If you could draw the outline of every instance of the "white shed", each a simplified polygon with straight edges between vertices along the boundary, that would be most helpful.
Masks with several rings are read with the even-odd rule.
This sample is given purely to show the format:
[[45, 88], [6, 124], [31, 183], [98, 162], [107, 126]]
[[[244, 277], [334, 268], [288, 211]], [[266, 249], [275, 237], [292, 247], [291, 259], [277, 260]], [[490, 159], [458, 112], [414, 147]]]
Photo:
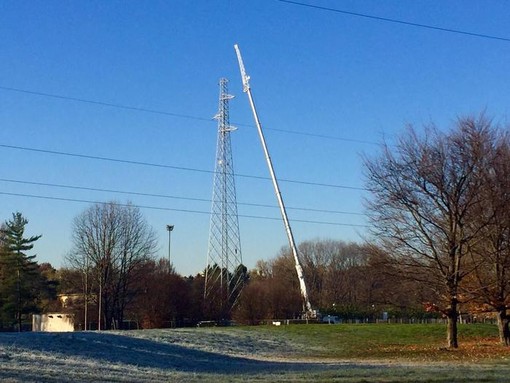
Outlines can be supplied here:
[[74, 331], [74, 315], [65, 313], [49, 313], [47, 314], [33, 315], [33, 322], [32, 329], [33, 331], [56, 332], [67, 332]]

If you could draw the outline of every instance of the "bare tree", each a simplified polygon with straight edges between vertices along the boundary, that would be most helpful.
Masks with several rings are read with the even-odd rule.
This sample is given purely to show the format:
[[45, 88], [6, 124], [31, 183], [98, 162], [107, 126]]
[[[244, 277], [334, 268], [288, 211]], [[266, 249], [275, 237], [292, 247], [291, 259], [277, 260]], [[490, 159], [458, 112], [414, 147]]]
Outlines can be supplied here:
[[310, 289], [310, 295], [317, 308], [326, 309], [338, 303], [347, 304], [360, 303], [362, 292], [365, 288], [365, 282], [366, 272], [360, 272], [367, 265], [368, 254], [359, 244], [325, 239], [306, 241], [299, 245], [299, 252], [302, 258], [304, 273]]
[[510, 346], [510, 317], [507, 312], [510, 307], [510, 141], [508, 135], [502, 135], [495, 146], [495, 152], [494, 161], [486, 173], [487, 187], [479, 192], [483, 195], [483, 202], [478, 213], [477, 218], [485, 219], [489, 216], [494, 218], [490, 225], [484, 228], [481, 238], [473, 248], [472, 257], [473, 264], [477, 266], [472, 277], [465, 286], [466, 291], [478, 303], [482, 305], [478, 310], [496, 312], [501, 343], [506, 346]]
[[76, 217], [73, 223], [73, 237], [74, 247], [68, 258], [70, 265], [82, 271], [85, 278], [84, 291], [87, 303], [90, 296], [97, 296], [98, 313], [98, 329], [122, 326], [125, 307], [136, 292], [133, 288], [133, 283], [143, 268], [138, 266], [153, 258], [157, 245], [155, 234], [143, 217], [139, 209], [129, 204], [123, 205], [113, 202], [103, 204], [95, 204]]
[[302, 309], [302, 304], [300, 291], [298, 282], [295, 276], [295, 266], [293, 257], [288, 247], [283, 247], [277, 257], [268, 261], [258, 261], [255, 269], [250, 272], [250, 276], [246, 287], [242, 290], [239, 300], [239, 304], [234, 313], [234, 318], [239, 321], [246, 323], [254, 323], [258, 322], [262, 319], [288, 319], [297, 318]]
[[243, 289], [240, 295], [238, 304], [233, 313], [233, 319], [240, 323], [251, 325], [256, 325], [261, 323], [264, 319], [268, 319], [270, 314], [269, 312], [270, 306], [269, 291], [270, 283], [264, 277], [254, 272], [251, 274], [249, 283]]
[[129, 304], [127, 309], [132, 319], [136, 319], [144, 329], [151, 328], [173, 327], [183, 325], [185, 318], [188, 318], [190, 309], [194, 304], [191, 295], [191, 287], [184, 278], [174, 272], [169, 264], [167, 259], [160, 259], [157, 261], [150, 261], [142, 265], [141, 275], [135, 282], [138, 292], [133, 300]]
[[478, 118], [460, 118], [451, 132], [443, 133], [432, 127], [427, 128], [424, 136], [419, 136], [411, 126], [394, 147], [383, 145], [381, 154], [374, 159], [365, 158], [367, 185], [373, 196], [366, 203], [371, 216], [374, 234], [380, 244], [400, 265], [404, 275], [437, 292], [444, 299], [436, 304], [448, 319], [447, 342], [449, 347], [458, 348], [457, 324], [461, 282], [472, 270], [467, 258], [474, 241], [490, 222], [493, 217], [474, 219], [483, 201], [480, 191], [485, 187], [484, 173], [491, 162], [493, 138], [490, 122], [482, 116]]

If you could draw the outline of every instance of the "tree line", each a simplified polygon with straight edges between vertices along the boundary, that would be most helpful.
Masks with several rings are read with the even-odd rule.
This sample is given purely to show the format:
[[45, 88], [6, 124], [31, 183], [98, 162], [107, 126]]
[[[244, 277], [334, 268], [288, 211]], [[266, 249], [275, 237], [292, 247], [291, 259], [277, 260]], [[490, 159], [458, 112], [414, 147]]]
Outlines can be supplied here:
[[[192, 276], [180, 276], [165, 259], [155, 259], [157, 246], [154, 233], [137, 208], [130, 205], [111, 203], [92, 205], [76, 217], [73, 223], [73, 248], [66, 257], [66, 266], [57, 270], [47, 263], [37, 264], [34, 255], [27, 255], [40, 236], [24, 238], [24, 228], [28, 221], [19, 213], [13, 214], [13, 220], [5, 222], [2, 231], [4, 238], [16, 225], [18, 244], [15, 248], [6, 239], [2, 239], [0, 293], [3, 314], [0, 330], [22, 329], [22, 321], [28, 327], [31, 314], [47, 312], [64, 312], [74, 314], [77, 329], [155, 328], [179, 326], [193, 326], [202, 321], [222, 323], [232, 320], [247, 324], [258, 324], [265, 320], [301, 318], [302, 304], [292, 255], [286, 247], [273, 259], [259, 261], [252, 271], [241, 265], [231, 280], [243, 279], [244, 286], [231, 311], [226, 311], [225, 292], [221, 290], [204, 297], [205, 271]], [[423, 297], [411, 296], [408, 289], [404, 295], [394, 292], [396, 282], [388, 277], [374, 260], [369, 245], [330, 240], [318, 239], [301, 243], [299, 248], [312, 302], [322, 312], [341, 316], [347, 319], [375, 319], [383, 309], [398, 317], [415, 315], [420, 311]], [[210, 266], [209, 273], [228, 273], [217, 266]], [[20, 265], [19, 288], [16, 269]]]
[[[1, 330], [22, 329], [22, 323], [28, 324], [31, 314], [60, 311], [73, 313], [79, 329], [111, 329], [132, 326], [127, 320], [136, 323], [136, 327], [149, 328], [194, 325], [201, 321], [221, 322], [234, 319], [241, 323], [256, 324], [268, 319], [301, 318], [302, 304], [292, 256], [286, 247], [272, 260], [260, 260], [254, 269], [249, 271], [243, 265], [236, 271], [244, 281], [244, 287], [232, 312], [225, 312], [224, 291], [204, 297], [205, 270], [193, 276], [182, 276], [176, 273], [167, 259], [155, 259], [156, 242], [154, 233], [136, 207], [113, 203], [92, 205], [75, 218], [73, 226], [74, 247], [67, 257], [66, 266], [56, 270], [48, 263], [38, 264], [34, 255], [27, 254], [41, 236], [24, 237], [24, 230], [28, 220], [19, 213], [13, 214], [13, 219], [6, 222], [2, 229], [2, 239], [0, 293], [2, 315]], [[376, 315], [374, 309], [388, 308], [393, 302], [384, 298], [391, 289], [383, 290], [383, 274], [372, 261], [369, 246], [330, 240], [316, 240], [302, 243], [299, 247], [303, 260], [303, 267], [308, 278], [311, 299], [322, 311], [350, 318], [363, 318]], [[408, 315], [403, 312], [417, 302], [395, 300], [404, 309], [397, 315]], [[209, 272], [222, 274], [228, 271], [213, 266]]]
[[[322, 313], [336, 315], [344, 319], [371, 320], [386, 318], [411, 318], [444, 317], [447, 321], [447, 342], [450, 347], [458, 347], [457, 323], [461, 314], [481, 315], [496, 314], [502, 344], [510, 345], [509, 317], [507, 313], [510, 296], [510, 141], [507, 131], [483, 116], [459, 118], [452, 128], [446, 131], [430, 125], [421, 131], [409, 126], [394, 145], [383, 144], [380, 151], [364, 158], [366, 185], [369, 195], [365, 200], [372, 234], [362, 243], [348, 243], [327, 238], [301, 242], [299, 252], [312, 305]], [[152, 229], [139, 210], [131, 204], [97, 203], [85, 209], [73, 222], [73, 247], [66, 258], [66, 266], [56, 270], [47, 264], [40, 265], [28, 254], [40, 236], [24, 238], [24, 229], [28, 221], [18, 212], [1, 227], [0, 297], [1, 309], [0, 328], [5, 329], [21, 329], [23, 321], [32, 313], [62, 310], [74, 313], [77, 325], [83, 329], [106, 329], [132, 327], [146, 328], [194, 325], [202, 321], [224, 322], [232, 320], [248, 324], [258, 324], [265, 320], [301, 318], [302, 304], [292, 255], [285, 246], [273, 259], [260, 260], [252, 270], [240, 267], [233, 277], [216, 265], [193, 276], [179, 276], [166, 259], [156, 259], [157, 243]], [[244, 286], [231, 311], [225, 309], [224, 291], [204, 297], [204, 276], [207, 272], [217, 274], [226, 280], [243, 279]]]

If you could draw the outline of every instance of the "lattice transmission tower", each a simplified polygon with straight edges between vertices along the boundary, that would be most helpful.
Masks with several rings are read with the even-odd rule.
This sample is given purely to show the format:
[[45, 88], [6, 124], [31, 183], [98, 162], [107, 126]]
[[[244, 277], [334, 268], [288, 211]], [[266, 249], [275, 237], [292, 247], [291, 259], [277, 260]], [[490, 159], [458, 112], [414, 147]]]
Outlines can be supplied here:
[[209, 319], [220, 320], [229, 320], [231, 310], [236, 302], [246, 277], [246, 269], [242, 264], [240, 236], [238, 219], [234, 173], [230, 134], [237, 129], [229, 124], [229, 102], [234, 96], [228, 94], [228, 79], [221, 78], [219, 84], [220, 88], [219, 99], [219, 110], [215, 118], [218, 122], [218, 129], [216, 159], [213, 184], [212, 203], [204, 294], [205, 312]]

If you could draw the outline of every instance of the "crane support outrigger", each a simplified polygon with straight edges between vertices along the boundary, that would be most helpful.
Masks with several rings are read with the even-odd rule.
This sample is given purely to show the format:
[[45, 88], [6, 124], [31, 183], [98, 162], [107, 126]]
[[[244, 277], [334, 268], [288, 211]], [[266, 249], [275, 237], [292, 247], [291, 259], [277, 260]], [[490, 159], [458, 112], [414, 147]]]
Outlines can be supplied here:
[[262, 146], [271, 177], [273, 185], [280, 209], [289, 243], [294, 258], [296, 271], [298, 277], [303, 304], [303, 308], [306, 318], [311, 318], [315, 316], [309, 300], [302, 267], [300, 263], [297, 249], [291, 227], [288, 218], [285, 207], [269, 153], [253, 98], [249, 82], [250, 77], [246, 73], [241, 54], [238, 45], [235, 43], [234, 48], [236, 52], [242, 79], [243, 87], [243, 92], [247, 93]]

